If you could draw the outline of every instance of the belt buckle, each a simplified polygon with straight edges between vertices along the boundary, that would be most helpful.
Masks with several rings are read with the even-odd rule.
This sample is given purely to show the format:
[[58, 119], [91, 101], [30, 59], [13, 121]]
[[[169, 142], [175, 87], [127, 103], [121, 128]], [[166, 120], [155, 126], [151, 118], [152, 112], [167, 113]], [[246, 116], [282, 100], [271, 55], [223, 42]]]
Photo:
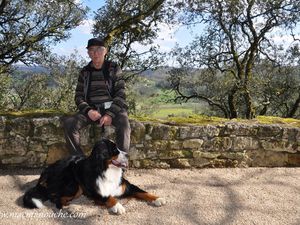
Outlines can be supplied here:
[[104, 102], [104, 109], [109, 109], [111, 106], [113, 102], [111, 101], [107, 102]]

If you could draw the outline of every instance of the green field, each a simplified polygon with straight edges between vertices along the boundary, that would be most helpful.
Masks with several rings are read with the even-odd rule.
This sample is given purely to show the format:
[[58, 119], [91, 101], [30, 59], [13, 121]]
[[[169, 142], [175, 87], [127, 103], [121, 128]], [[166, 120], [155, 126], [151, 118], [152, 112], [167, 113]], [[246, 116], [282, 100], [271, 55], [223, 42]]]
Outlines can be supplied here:
[[162, 119], [170, 117], [187, 117], [192, 115], [195, 114], [195, 109], [196, 105], [189, 103], [191, 104], [170, 104], [158, 105], [157, 108], [150, 116], [154, 118]]

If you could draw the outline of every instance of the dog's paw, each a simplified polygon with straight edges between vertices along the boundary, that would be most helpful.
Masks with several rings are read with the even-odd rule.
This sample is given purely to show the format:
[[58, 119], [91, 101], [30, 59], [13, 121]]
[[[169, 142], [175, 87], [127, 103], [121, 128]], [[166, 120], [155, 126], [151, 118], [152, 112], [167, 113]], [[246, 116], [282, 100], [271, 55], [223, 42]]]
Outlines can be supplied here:
[[117, 203], [117, 204], [110, 208], [109, 207], [109, 212], [111, 213], [120, 215], [125, 213], [126, 210], [125, 209], [120, 203]]
[[152, 202], [154, 206], [160, 207], [161, 206], [166, 204], [166, 200], [163, 198], [157, 198], [156, 200]]

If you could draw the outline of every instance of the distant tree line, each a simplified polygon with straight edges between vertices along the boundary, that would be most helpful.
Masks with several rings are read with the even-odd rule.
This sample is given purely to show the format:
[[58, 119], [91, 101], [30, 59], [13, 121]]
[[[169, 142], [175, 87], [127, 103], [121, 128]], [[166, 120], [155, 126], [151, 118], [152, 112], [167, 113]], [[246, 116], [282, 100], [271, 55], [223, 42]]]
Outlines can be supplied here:
[[[129, 81], [143, 70], [154, 69], [166, 64], [168, 57], [176, 59], [178, 66], [169, 72], [168, 84], [177, 95], [174, 100], [178, 102], [189, 101], [204, 102], [208, 104], [208, 113], [229, 118], [253, 118], [258, 115], [271, 115], [299, 118], [300, 91], [299, 72], [300, 61], [299, 40], [296, 31], [300, 21], [300, 2], [291, 0], [180, 0], [176, 1], [166, 0], [106, 0], [105, 5], [94, 12], [93, 36], [104, 38], [110, 47], [108, 58], [117, 61], [125, 71], [124, 78]], [[69, 37], [69, 31], [79, 25], [87, 16], [89, 9], [74, 0], [58, 1], [46, 0], [42, 1], [34, 0], [1, 0], [0, 5], [0, 102], [2, 109], [19, 110], [30, 108], [51, 108], [67, 110], [74, 110], [73, 93], [79, 69], [85, 62], [77, 56], [60, 58], [52, 54], [50, 46]], [[170, 53], [162, 52], [160, 48], [154, 41], [158, 34], [160, 24], [187, 26], [192, 30], [194, 25], [201, 24], [205, 27], [189, 45], [182, 47], [176, 46]], [[50, 72], [43, 75], [28, 76], [24, 79], [15, 79], [12, 65], [19, 62], [29, 65], [38, 64], [47, 67]], [[274, 42], [273, 34], [293, 41], [290, 46]], [[136, 52], [135, 47], [137, 43], [149, 47], [143, 52]]]

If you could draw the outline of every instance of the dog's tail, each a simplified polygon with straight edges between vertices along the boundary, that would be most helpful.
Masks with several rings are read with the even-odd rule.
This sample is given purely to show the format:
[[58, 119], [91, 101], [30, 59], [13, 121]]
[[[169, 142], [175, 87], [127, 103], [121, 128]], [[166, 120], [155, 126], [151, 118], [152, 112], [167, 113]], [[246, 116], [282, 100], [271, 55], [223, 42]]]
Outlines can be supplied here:
[[44, 206], [43, 202], [47, 200], [48, 200], [47, 194], [46, 193], [45, 188], [44, 188], [38, 184], [38, 185], [28, 190], [23, 197], [23, 203], [26, 208], [32, 208], [30, 209], [37, 208], [43, 208]]

